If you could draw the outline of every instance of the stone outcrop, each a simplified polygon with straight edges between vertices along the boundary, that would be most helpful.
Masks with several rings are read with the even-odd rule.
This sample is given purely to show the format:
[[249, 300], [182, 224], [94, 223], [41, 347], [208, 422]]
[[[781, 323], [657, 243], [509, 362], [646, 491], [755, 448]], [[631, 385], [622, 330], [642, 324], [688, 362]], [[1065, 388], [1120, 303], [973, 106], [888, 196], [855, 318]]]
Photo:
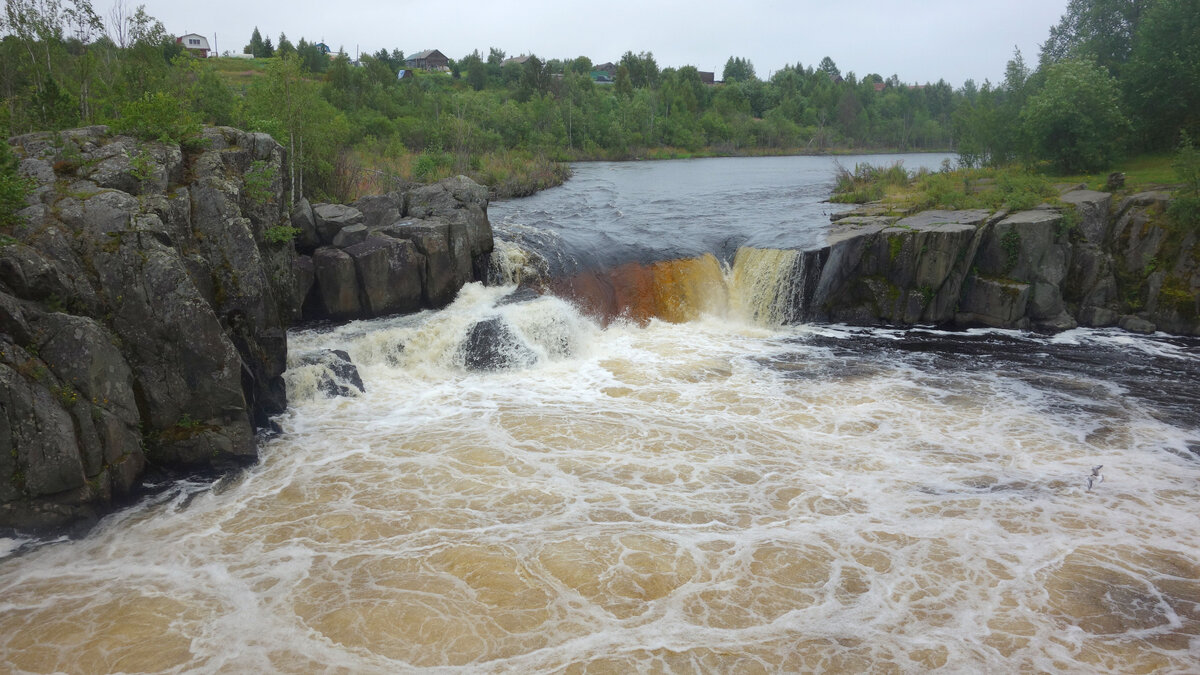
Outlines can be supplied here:
[[[54, 528], [93, 517], [138, 488], [145, 467], [168, 473], [226, 469], [256, 458], [256, 433], [286, 408], [287, 327], [302, 319], [355, 319], [445, 306], [468, 281], [481, 279], [492, 244], [485, 189], [463, 177], [365, 198], [351, 205], [296, 203], [286, 207], [285, 186], [290, 183], [284, 149], [268, 136], [224, 128], [205, 129], [200, 147], [137, 140], [99, 126], [11, 138], [21, 172], [36, 184], [16, 227], [0, 233], [0, 449], [0, 527]], [[343, 352], [315, 356], [329, 379], [319, 389], [343, 396], [364, 386]]]
[[287, 170], [283, 148], [268, 136], [223, 128], [205, 129], [203, 148], [189, 152], [176, 145], [110, 135], [106, 127], [92, 127], [55, 134], [33, 134], [12, 139], [23, 172], [37, 183], [17, 226], [0, 236], [0, 448], [0, 526], [52, 527], [89, 517], [136, 488], [145, 464], [168, 470], [221, 469], [256, 457], [256, 431], [285, 408], [286, 326], [299, 316], [293, 246], [272, 241], [266, 231], [290, 222], [282, 199]]
[[1062, 195], [1063, 208], [1044, 207], [1016, 213], [977, 211], [927, 211], [903, 218], [883, 214], [877, 207], [837, 217], [826, 247], [804, 253], [806, 271], [820, 270], [815, 283], [804, 284], [800, 319], [854, 323], [972, 325], [1056, 331], [1078, 326], [1120, 326], [1131, 331], [1200, 335], [1200, 244], [1195, 233], [1178, 232], [1162, 216], [1169, 197], [1161, 192], [1132, 195], [1114, 205], [1111, 194], [1077, 189]]
[[309, 259], [300, 263], [302, 276], [311, 263], [313, 281], [310, 286], [302, 277], [303, 318], [342, 320], [373, 317], [428, 308], [442, 308], [451, 302], [465, 283], [484, 280], [489, 255], [493, 247], [493, 235], [486, 213], [488, 196], [485, 188], [461, 176], [404, 192], [398, 191], [363, 198], [351, 205], [319, 204], [311, 207], [312, 221], [311, 233], [307, 212], [293, 216], [293, 225], [301, 230], [297, 246]]

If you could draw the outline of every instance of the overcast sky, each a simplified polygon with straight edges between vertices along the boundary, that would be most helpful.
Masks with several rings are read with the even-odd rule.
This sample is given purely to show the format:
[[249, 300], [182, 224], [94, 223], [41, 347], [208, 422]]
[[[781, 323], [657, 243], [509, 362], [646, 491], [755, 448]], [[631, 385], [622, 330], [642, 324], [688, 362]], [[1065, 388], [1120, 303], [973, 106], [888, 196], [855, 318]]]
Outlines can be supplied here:
[[[532, 52], [545, 59], [587, 56], [597, 63], [617, 60], [625, 51], [652, 51], [660, 67], [691, 65], [720, 74], [728, 56], [750, 58], [761, 78], [789, 63], [815, 64], [830, 55], [844, 73], [898, 75], [903, 82], [922, 83], [945, 79], [957, 88], [967, 79], [999, 81], [1016, 45], [1031, 65], [1036, 63], [1040, 45], [1064, 11], [1068, 0], [823, 0], [736, 0], [720, 3], [655, 0], [603, 0], [599, 2], [462, 0], [442, 2], [403, 0], [272, 0], [256, 2], [241, 0], [146, 0], [146, 9], [176, 35], [193, 32], [215, 39], [217, 50], [241, 52], [255, 26], [275, 43], [282, 31], [294, 43], [301, 37], [355, 53], [399, 48], [407, 54], [436, 48], [455, 60], [478, 48], [485, 57], [489, 46], [499, 47], [511, 56]], [[95, 1], [97, 11], [107, 11], [105, 0]]]

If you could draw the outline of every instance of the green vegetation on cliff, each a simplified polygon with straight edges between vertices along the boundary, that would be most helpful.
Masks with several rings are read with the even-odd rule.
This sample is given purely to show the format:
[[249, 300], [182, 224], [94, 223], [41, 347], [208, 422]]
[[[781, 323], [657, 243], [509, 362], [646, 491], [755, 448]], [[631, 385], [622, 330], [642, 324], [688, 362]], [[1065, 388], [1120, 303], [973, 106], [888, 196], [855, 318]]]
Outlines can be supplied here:
[[280, 35], [276, 44], [255, 29], [246, 51], [255, 58], [187, 58], [162, 25], [142, 9], [103, 21], [87, 0], [64, 4], [6, 0], [0, 31], [0, 126], [8, 135], [101, 123], [149, 137], [178, 138], [194, 121], [269, 132], [292, 152], [293, 192], [343, 201], [402, 180], [429, 180], [463, 172], [504, 195], [524, 194], [565, 179], [566, 171], [556, 161], [880, 150], [958, 150], [965, 166], [1042, 165], [1060, 173], [1103, 171], [1122, 155], [1173, 149], [1183, 129], [1200, 136], [1200, 4], [1186, 0], [1073, 0], [1043, 48], [1037, 68], [1031, 70], [1017, 52], [1000, 83], [908, 85], [894, 75], [842, 73], [829, 56], [814, 65], [793, 64], [761, 80], [750, 60], [729, 56], [717, 85], [693, 66], [661, 67], [651, 52], [627, 53], [604, 71], [587, 56], [544, 60], [536, 56], [512, 59], [495, 47], [450, 61], [449, 72], [406, 71], [402, 52], [381, 50], [352, 63], [347, 56], [325, 54], [317, 44]]

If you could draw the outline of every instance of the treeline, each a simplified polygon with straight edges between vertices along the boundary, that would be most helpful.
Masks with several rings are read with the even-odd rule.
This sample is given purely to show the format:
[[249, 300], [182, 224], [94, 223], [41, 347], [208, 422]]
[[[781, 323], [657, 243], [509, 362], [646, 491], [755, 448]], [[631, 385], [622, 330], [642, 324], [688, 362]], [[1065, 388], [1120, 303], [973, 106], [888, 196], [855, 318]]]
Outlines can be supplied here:
[[1071, 0], [1064, 15], [1043, 44], [1036, 69], [1028, 67], [1019, 51], [1007, 65], [1004, 81], [994, 86], [986, 84], [978, 90], [968, 89], [955, 113], [956, 147], [966, 165], [1002, 165], [1015, 162], [1047, 164], [1054, 171], [1069, 173], [1105, 170], [1123, 155], [1166, 150], [1188, 143], [1200, 133], [1200, 3], [1195, 0]]
[[1172, 147], [1183, 129], [1196, 128], [1200, 32], [1196, 0], [1073, 0], [1060, 24], [1052, 29], [1036, 70], [1029, 70], [1018, 52], [1001, 83], [906, 85], [894, 76], [843, 74], [828, 56], [815, 66], [791, 65], [761, 79], [748, 59], [730, 56], [718, 85], [707, 84], [694, 66], [660, 68], [651, 52], [623, 54], [611, 83], [596, 83], [590, 58], [512, 60], [496, 47], [451, 61], [449, 73], [406, 72], [401, 50], [381, 50], [354, 63], [303, 39], [294, 45], [282, 33], [275, 45], [255, 29], [246, 50], [267, 58], [266, 68], [250, 79], [241, 76], [264, 61], [200, 60], [183, 55], [170, 34], [141, 7], [128, 12], [122, 0], [102, 19], [87, 0], [7, 0], [0, 30], [0, 127], [10, 134], [98, 123], [149, 136], [184, 138], [205, 122], [270, 132], [291, 151], [296, 192], [324, 198], [349, 199], [378, 173], [428, 180], [463, 172], [508, 194], [521, 194], [555, 180], [553, 160], [679, 155], [685, 153], [740, 154], [846, 150], [958, 150], [967, 164], [1049, 161], [1066, 171], [1102, 169], [1123, 151]]

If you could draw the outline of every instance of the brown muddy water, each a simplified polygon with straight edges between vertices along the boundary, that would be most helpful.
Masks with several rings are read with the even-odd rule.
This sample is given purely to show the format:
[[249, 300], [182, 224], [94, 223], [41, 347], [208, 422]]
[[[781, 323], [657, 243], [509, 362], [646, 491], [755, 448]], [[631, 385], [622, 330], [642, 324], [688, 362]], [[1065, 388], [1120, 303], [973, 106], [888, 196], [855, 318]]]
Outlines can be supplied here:
[[[358, 366], [367, 392], [339, 399], [323, 396], [311, 365], [288, 371], [291, 406], [256, 466], [219, 482], [185, 482], [108, 518], [83, 539], [53, 543], [0, 540], [0, 666], [10, 672], [129, 673], [664, 672], [1197, 672], [1200, 668], [1200, 435], [1195, 394], [1200, 358], [1197, 341], [1082, 329], [1050, 337], [1002, 331], [950, 332], [779, 325], [774, 296], [790, 282], [775, 273], [789, 254], [760, 249], [635, 264], [622, 318], [598, 319], [557, 296], [506, 302], [514, 287], [469, 285], [447, 310], [292, 333], [290, 352], [344, 348]], [[500, 316], [536, 364], [492, 372], [467, 372], [460, 344], [474, 321]], [[1101, 463], [1105, 481], [1088, 492], [1084, 477]]]

